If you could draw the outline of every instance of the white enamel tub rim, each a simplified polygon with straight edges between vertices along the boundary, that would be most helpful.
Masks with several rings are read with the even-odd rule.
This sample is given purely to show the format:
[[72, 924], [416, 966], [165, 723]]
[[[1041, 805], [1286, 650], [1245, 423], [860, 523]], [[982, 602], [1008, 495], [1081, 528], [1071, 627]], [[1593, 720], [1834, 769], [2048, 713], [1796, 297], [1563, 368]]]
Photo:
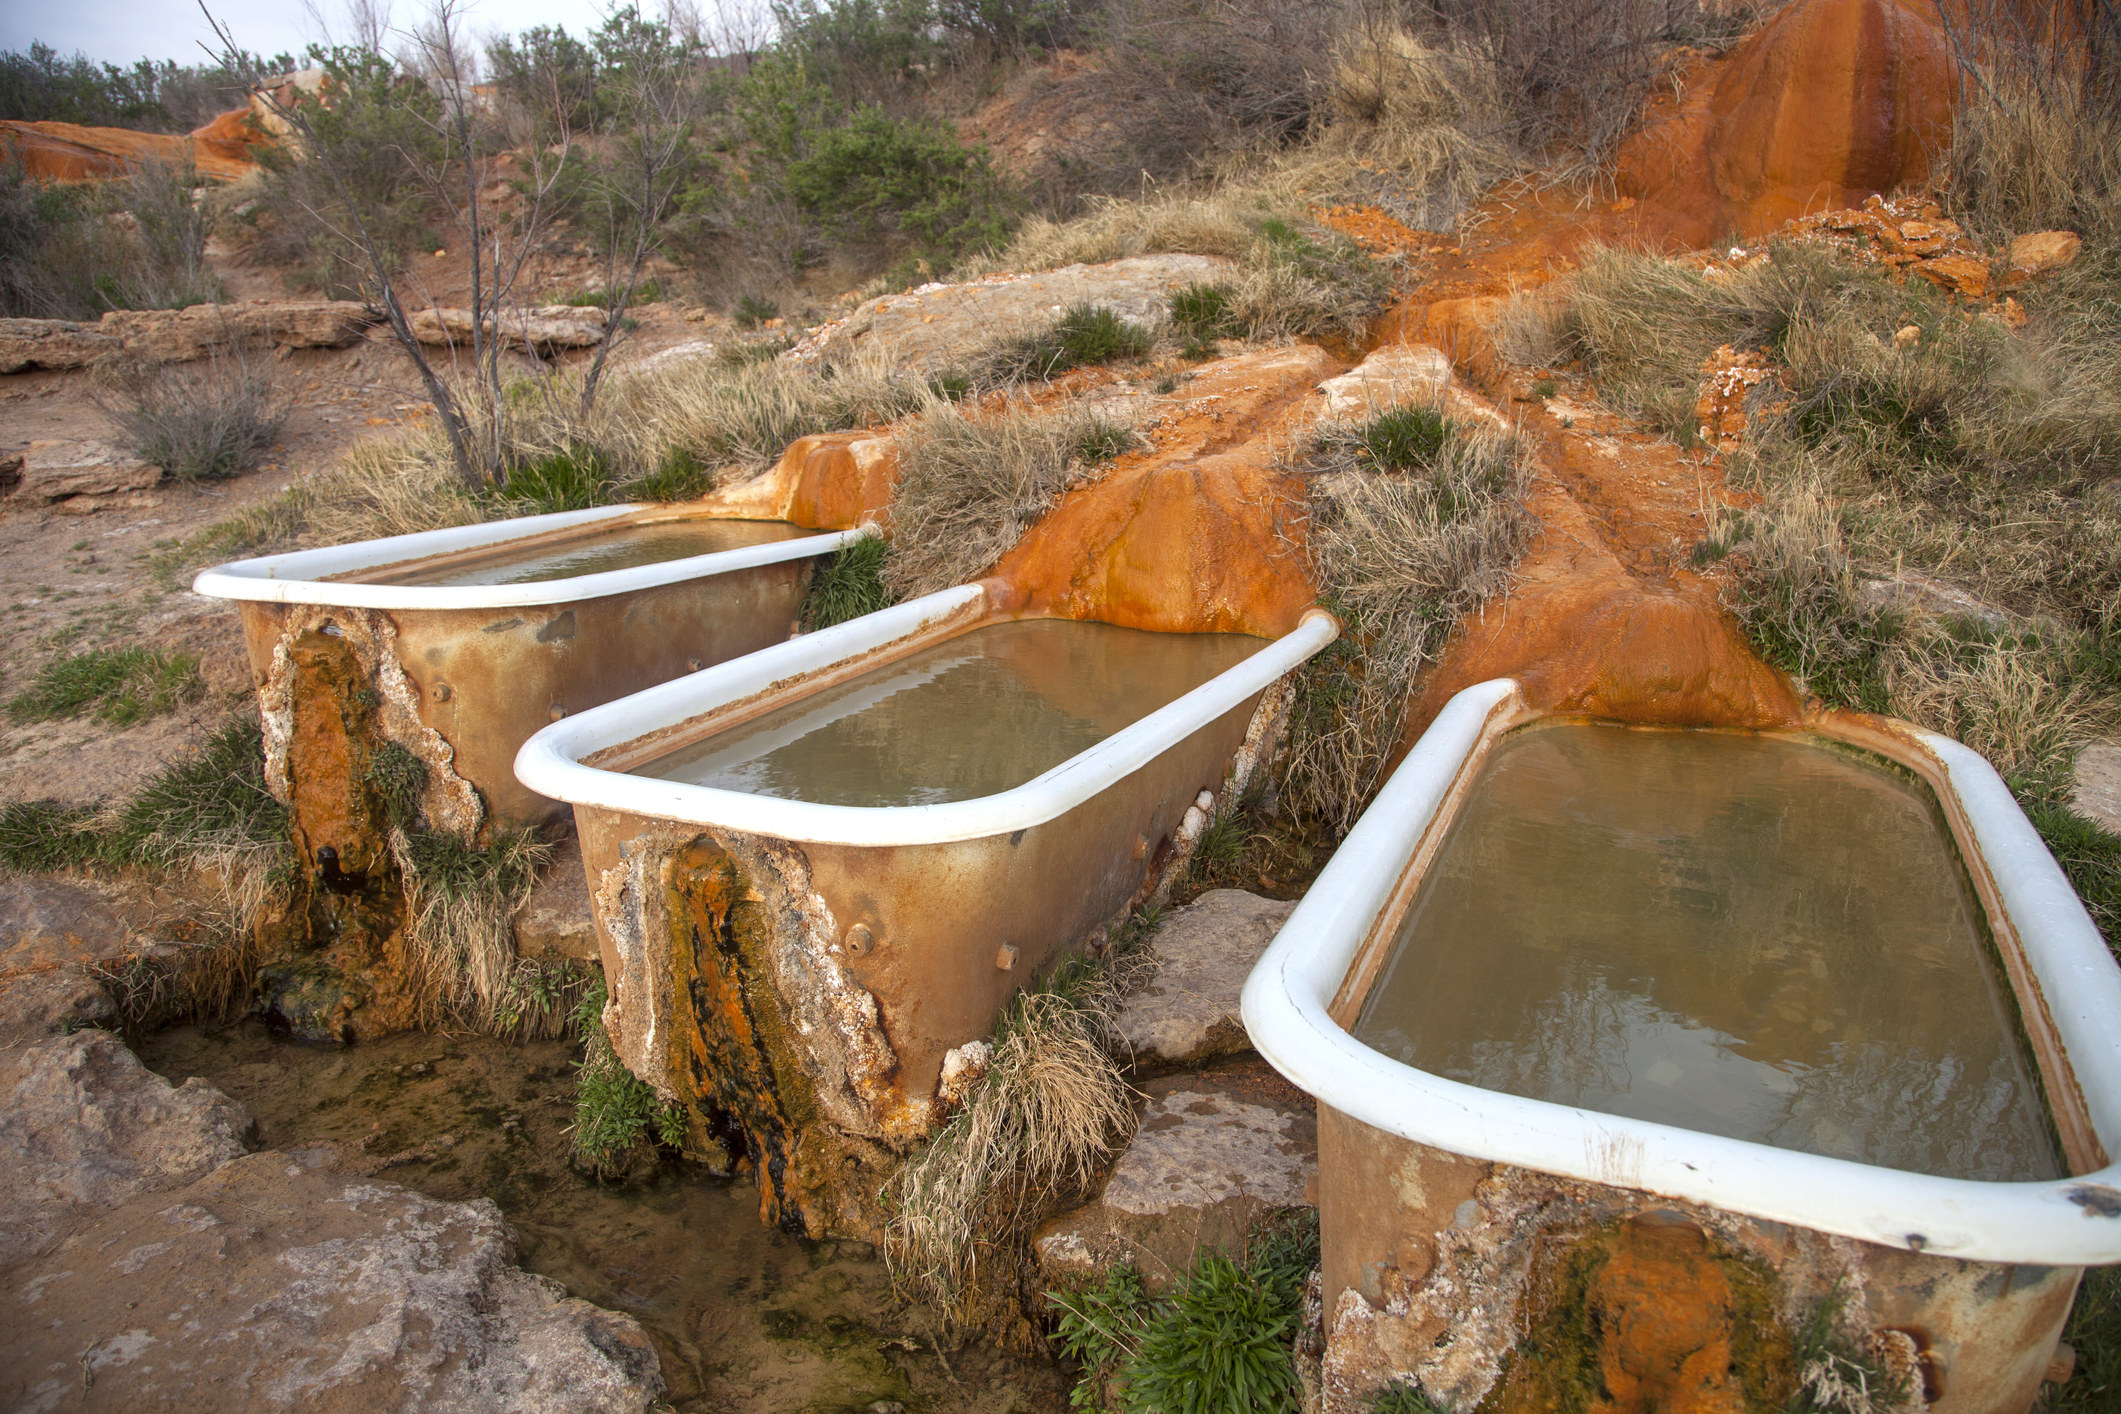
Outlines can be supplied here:
[[[1515, 682], [1503, 678], [1469, 687], [1452, 699], [1366, 811], [1258, 962], [1242, 992], [1242, 1017], [1255, 1047], [1282, 1075], [1327, 1105], [1380, 1131], [1451, 1153], [1664, 1196], [1883, 1245], [1980, 1261], [2075, 1266], [2121, 1263], [2121, 1165], [2048, 1182], [1988, 1183], [1905, 1172], [1499, 1093], [1438, 1077], [1373, 1051], [1340, 1027], [1328, 1010], [1430, 825], [1496, 715], [1517, 703]], [[1917, 741], [1939, 761], [2022, 943], [2101, 1146], [2109, 1156], [2121, 1150], [2121, 974], [2066, 879], [1992, 767], [1977, 754], [1948, 738], [1918, 732]]]
[[327, 578], [461, 551], [500, 546], [519, 539], [631, 517], [653, 524], [692, 519], [727, 519], [654, 514], [663, 508], [629, 504], [487, 522], [234, 561], [202, 571], [191, 586], [197, 594], [225, 599], [391, 610], [479, 610], [569, 603], [642, 590], [830, 552], [876, 532], [872, 527], [814, 534], [652, 564], [558, 579], [499, 585], [432, 586], [359, 583]]
[[1048, 822], [1096, 795], [1260, 692], [1338, 637], [1339, 623], [1323, 610], [1309, 610], [1295, 629], [1211, 679], [1052, 769], [1010, 790], [968, 800], [900, 807], [857, 807], [781, 799], [623, 773], [581, 764], [584, 758], [744, 700], [798, 675], [812, 673], [902, 639], [971, 610], [986, 597], [975, 583], [948, 589], [786, 642], [563, 719], [531, 736], [516, 756], [515, 775], [526, 787], [555, 799], [657, 819], [730, 828], [773, 838], [857, 846], [931, 845], [1004, 835]]

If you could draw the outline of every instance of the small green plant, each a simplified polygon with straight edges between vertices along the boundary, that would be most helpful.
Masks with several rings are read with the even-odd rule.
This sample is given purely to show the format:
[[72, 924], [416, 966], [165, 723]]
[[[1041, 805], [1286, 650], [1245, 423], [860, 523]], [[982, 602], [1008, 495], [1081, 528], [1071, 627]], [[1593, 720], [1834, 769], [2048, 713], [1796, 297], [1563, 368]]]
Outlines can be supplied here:
[[1094, 423], [1076, 442], [1075, 459], [1082, 467], [1093, 467], [1114, 459], [1133, 448], [1136, 438], [1131, 430], [1121, 425], [1100, 421]]
[[123, 727], [166, 712], [205, 694], [196, 657], [136, 646], [116, 649], [95, 649], [53, 660], [41, 669], [29, 688], [8, 702], [6, 712], [15, 721], [34, 721], [76, 717], [91, 711], [100, 722]]
[[1551, 377], [1542, 377], [1535, 381], [1532, 391], [1537, 398], [1544, 400], [1553, 398], [1557, 395], [1559, 386], [1556, 380]]
[[2105, 1414], [2121, 1402], [2121, 1268], [2103, 1267], [2086, 1270], [2064, 1336], [2077, 1354], [2077, 1367], [2072, 1378], [2061, 1386], [2044, 1386], [2050, 1414]]
[[571, 446], [514, 466], [494, 491], [497, 499], [524, 507], [519, 513], [545, 513], [585, 509], [608, 502], [615, 478], [603, 453], [593, 448]]
[[972, 380], [964, 374], [952, 370], [930, 376], [927, 386], [930, 392], [939, 399], [953, 402], [962, 400], [974, 390]]
[[883, 566], [889, 553], [889, 543], [874, 534], [849, 544], [825, 560], [818, 568], [803, 607], [804, 630], [811, 633], [888, 607], [894, 600], [882, 577]]
[[2121, 957], [2121, 835], [2081, 816], [2060, 801], [2037, 799], [2025, 802], [2027, 815], [2051, 850], [2117, 957]]
[[747, 330], [761, 327], [768, 321], [779, 317], [781, 312], [778, 303], [755, 294], [745, 294], [736, 301], [731, 310], [731, 318], [738, 328]]
[[426, 763], [399, 742], [391, 741], [384, 744], [371, 754], [364, 775], [364, 781], [383, 801], [393, 823], [403, 826], [409, 825], [415, 820], [422, 795], [426, 787], [429, 773]]
[[1849, 1298], [1839, 1283], [1807, 1311], [1804, 1318], [1792, 1331], [1791, 1363], [1798, 1381], [1786, 1407], [1789, 1414], [1869, 1414], [1902, 1406], [1905, 1387], [1876, 1358], [1856, 1344], [1843, 1328], [1842, 1316]]
[[1303, 1285], [1319, 1259], [1315, 1214], [1283, 1218], [1258, 1236], [1241, 1262], [1222, 1251], [1204, 1251], [1168, 1297], [1152, 1297], [1133, 1267], [1114, 1268], [1100, 1286], [1076, 1293], [1048, 1293], [1065, 1351], [1084, 1366], [1084, 1376], [1071, 1397], [1075, 1408], [1100, 1408], [1108, 1383], [1120, 1383], [1118, 1408], [1129, 1414], [1276, 1414], [1293, 1407], [1299, 1394], [1292, 1349], [1301, 1313]]
[[649, 473], [624, 487], [627, 496], [658, 502], [673, 502], [697, 499], [712, 490], [716, 481], [714, 470], [685, 448], [672, 448]]
[[1143, 356], [1152, 348], [1151, 336], [1107, 306], [1078, 305], [1068, 309], [1054, 324], [999, 343], [983, 360], [974, 384], [991, 387], [1048, 378], [1070, 369]]
[[583, 1038], [584, 1056], [578, 1067], [576, 1121], [573, 1130], [573, 1148], [578, 1164], [601, 1180], [611, 1181], [623, 1176], [644, 1139], [675, 1146], [683, 1142], [685, 1127], [683, 1112], [676, 1106], [663, 1104], [652, 1088], [628, 1071], [611, 1046], [601, 1018], [609, 995], [600, 972], [587, 983], [572, 1015], [573, 1026]]
[[[609, 309], [613, 298], [613, 292], [606, 289], [582, 289], [569, 294], [560, 302], [571, 307]], [[636, 305], [656, 303], [662, 299], [664, 293], [659, 282], [653, 279], [642, 280], [636, 287], [630, 303]]]
[[1174, 293], [1169, 303], [1169, 314], [1172, 324], [1197, 342], [1211, 342], [1215, 337], [1237, 332], [1229, 296], [1221, 287], [1197, 282]]
[[1415, 1384], [1408, 1382], [1395, 1382], [1382, 1388], [1373, 1394], [1368, 1404], [1369, 1414], [1453, 1414], [1447, 1407], [1432, 1400]]
[[1372, 469], [1388, 472], [1402, 472], [1426, 469], [1433, 464], [1453, 435], [1453, 425], [1435, 408], [1404, 405], [1374, 416], [1357, 431], [1354, 439], [1361, 461]]

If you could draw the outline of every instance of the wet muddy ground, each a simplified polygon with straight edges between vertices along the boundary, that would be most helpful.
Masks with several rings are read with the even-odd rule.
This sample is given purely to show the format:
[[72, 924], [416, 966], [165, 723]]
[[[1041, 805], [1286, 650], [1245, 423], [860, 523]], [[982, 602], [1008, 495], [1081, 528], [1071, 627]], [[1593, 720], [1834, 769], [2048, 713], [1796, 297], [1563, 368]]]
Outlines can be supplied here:
[[716, 1179], [674, 1162], [621, 1185], [602, 1186], [573, 1172], [567, 1161], [576, 1047], [562, 1040], [513, 1044], [479, 1037], [409, 1034], [341, 1049], [283, 1041], [254, 1021], [223, 1028], [179, 1027], [146, 1038], [137, 1046], [143, 1062], [175, 1083], [198, 1075], [250, 1108], [264, 1146], [280, 1148], [328, 1142], [338, 1145], [345, 1166], [447, 1200], [490, 1197], [516, 1229], [524, 1266], [561, 1282], [573, 1294], [638, 1318], [661, 1352], [669, 1407], [694, 1414], [847, 1414], [897, 1404], [909, 1414], [1025, 1414], [1066, 1409], [1070, 1378], [1054, 1364], [1023, 1360], [944, 1330], [935, 1312], [894, 1302], [886, 1267], [867, 1243], [794, 1239], [762, 1226], [751, 1181]]

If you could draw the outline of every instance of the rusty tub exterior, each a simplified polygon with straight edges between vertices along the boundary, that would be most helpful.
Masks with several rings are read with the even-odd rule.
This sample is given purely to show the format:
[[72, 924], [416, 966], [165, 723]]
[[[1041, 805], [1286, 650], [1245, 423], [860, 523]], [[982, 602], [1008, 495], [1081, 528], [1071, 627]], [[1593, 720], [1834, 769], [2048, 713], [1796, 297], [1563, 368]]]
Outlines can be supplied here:
[[2025, 1414], [2048, 1377], [2083, 1267], [2121, 1260], [2121, 1054], [2110, 1019], [2121, 1012], [2121, 977], [2096, 928], [1993, 769], [1959, 743], [1882, 719], [1820, 716], [1806, 729], [1886, 758], [1928, 785], [1980, 902], [2069, 1175], [2047, 1182], [1985, 1182], [1897, 1170], [1519, 1097], [1434, 1076], [1365, 1046], [1349, 1033], [1399, 925], [1496, 741], [1536, 716], [1510, 681], [1498, 679], [1458, 693], [1388, 783], [1261, 960], [1244, 989], [1244, 1020], [1261, 1055], [1319, 1100], [1324, 1409], [1355, 1412], [1390, 1384], [1415, 1383], [1449, 1407], [1540, 1407], [1560, 1366], [1594, 1370], [1625, 1407], [1781, 1407], [1805, 1373], [1797, 1334], [1823, 1309], [1835, 1338], [1920, 1396], [1933, 1414]]
[[521, 742], [554, 720], [785, 639], [794, 628], [814, 559], [867, 531], [815, 534], [630, 568], [529, 583], [453, 586], [373, 582], [381, 571], [400, 581], [423, 566], [442, 568], [499, 552], [563, 547], [576, 536], [691, 520], [683, 508], [622, 506], [496, 522], [235, 562], [200, 574], [197, 592], [237, 600], [265, 730], [268, 782], [295, 807], [298, 831], [323, 843], [349, 783], [336, 779], [363, 750], [338, 739], [365, 736], [403, 746], [428, 769], [420, 812], [430, 825], [469, 839], [564, 820], [567, 807], [522, 787], [511, 768]]
[[1240, 788], [1274, 740], [1291, 695], [1285, 676], [1338, 631], [1323, 613], [1157, 712], [1013, 792], [940, 806], [843, 808], [709, 790], [619, 773], [687, 741], [992, 622], [1005, 592], [974, 584], [919, 600], [549, 728], [525, 746], [517, 768], [535, 787], [573, 797], [611, 998], [604, 1021], [628, 1067], [685, 1108], [699, 1150], [742, 1153], [758, 1165], [763, 1217], [794, 1232], [875, 1234], [875, 1182], [896, 1153], [933, 1130], [985, 1061], [984, 1041], [1013, 994], [1148, 900], [1182, 867], [1222, 792]]

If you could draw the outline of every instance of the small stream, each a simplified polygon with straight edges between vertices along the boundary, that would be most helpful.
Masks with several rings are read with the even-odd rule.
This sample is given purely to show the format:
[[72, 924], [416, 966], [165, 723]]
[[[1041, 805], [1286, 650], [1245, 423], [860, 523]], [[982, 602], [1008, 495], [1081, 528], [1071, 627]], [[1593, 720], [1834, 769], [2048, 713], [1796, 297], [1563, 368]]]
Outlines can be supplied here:
[[793, 1239], [760, 1224], [756, 1189], [748, 1179], [720, 1180], [671, 1162], [622, 1185], [599, 1186], [568, 1165], [575, 1047], [566, 1041], [510, 1043], [472, 1036], [408, 1034], [341, 1049], [280, 1040], [255, 1021], [227, 1027], [177, 1027], [142, 1039], [137, 1048], [144, 1063], [173, 1082], [199, 1076], [248, 1107], [268, 1148], [334, 1142], [346, 1169], [401, 1183], [439, 1200], [493, 1199], [518, 1233], [523, 1266], [560, 1281], [572, 1294], [638, 1318], [661, 1352], [669, 1407], [690, 1414], [849, 1414], [897, 1404], [909, 1414], [1008, 1413], [1066, 1410], [1069, 1378], [1054, 1365], [1012, 1357], [983, 1341], [945, 1332], [935, 1312], [894, 1302], [885, 1267], [868, 1243]]

